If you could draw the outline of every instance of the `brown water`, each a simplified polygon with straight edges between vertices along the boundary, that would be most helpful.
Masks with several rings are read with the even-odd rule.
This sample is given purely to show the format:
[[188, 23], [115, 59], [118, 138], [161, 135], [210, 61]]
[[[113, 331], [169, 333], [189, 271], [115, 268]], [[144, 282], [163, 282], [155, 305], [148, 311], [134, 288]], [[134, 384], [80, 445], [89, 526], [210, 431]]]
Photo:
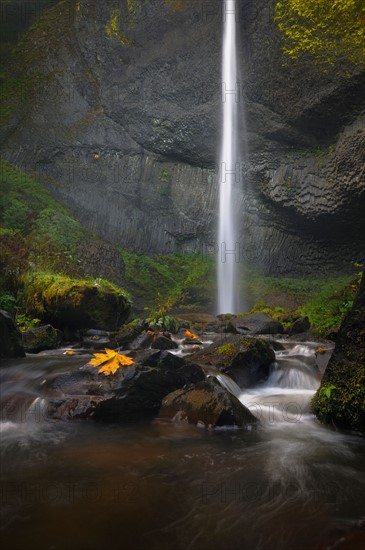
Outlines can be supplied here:
[[[240, 550], [244, 549], [281, 550], [324, 548], [342, 532], [352, 529], [365, 516], [364, 495], [364, 439], [355, 436], [343, 434], [323, 428], [302, 408], [303, 400], [310, 398], [314, 390], [289, 387], [298, 376], [298, 368], [289, 381], [280, 382], [277, 372], [273, 372], [272, 381], [285, 386], [265, 386], [242, 395], [240, 400], [253, 402], [264, 410], [275, 398], [274, 415], [264, 417], [262, 429], [250, 432], [228, 429], [209, 431], [190, 426], [157, 421], [121, 426], [95, 424], [91, 421], [55, 422], [43, 418], [41, 400], [33, 401], [40, 393], [46, 374], [66, 371], [72, 365], [85, 363], [85, 358], [55, 356], [36, 356], [4, 363], [0, 371], [2, 386], [1, 457], [2, 494], [0, 537], [4, 548], [12, 549], [97, 550], [107, 548], [165, 550]], [[301, 414], [284, 414], [288, 403], [301, 402]]]

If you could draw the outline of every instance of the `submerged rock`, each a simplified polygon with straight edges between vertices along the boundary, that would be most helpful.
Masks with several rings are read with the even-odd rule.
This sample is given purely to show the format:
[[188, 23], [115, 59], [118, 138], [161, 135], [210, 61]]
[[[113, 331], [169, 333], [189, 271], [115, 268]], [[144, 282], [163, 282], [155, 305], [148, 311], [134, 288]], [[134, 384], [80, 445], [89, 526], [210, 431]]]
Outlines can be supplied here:
[[3, 310], [0, 310], [0, 358], [8, 358], [25, 357], [25, 352], [22, 343], [21, 335], [17, 328], [13, 319], [9, 313]]
[[220, 386], [218, 382], [211, 378], [197, 384], [183, 389], [176, 390], [164, 398], [159, 415], [162, 418], [170, 418], [175, 421], [186, 422], [206, 427], [231, 426], [237, 426], [241, 427], [256, 424], [257, 420], [247, 408], [241, 404], [239, 400]]
[[62, 340], [62, 333], [60, 330], [56, 329], [50, 325], [44, 325], [46, 326], [41, 326], [22, 333], [22, 336], [24, 348], [27, 353], [37, 353], [44, 350], [49, 350], [57, 348], [60, 344]]

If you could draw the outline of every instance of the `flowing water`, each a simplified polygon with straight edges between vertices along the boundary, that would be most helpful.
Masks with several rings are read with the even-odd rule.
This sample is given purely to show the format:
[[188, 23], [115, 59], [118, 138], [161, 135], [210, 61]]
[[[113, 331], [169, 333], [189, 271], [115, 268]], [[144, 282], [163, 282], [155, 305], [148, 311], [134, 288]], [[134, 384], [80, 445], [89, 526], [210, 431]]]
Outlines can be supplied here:
[[286, 349], [277, 352], [277, 359], [267, 383], [243, 392], [227, 375], [216, 375], [220, 381], [261, 419], [261, 428], [251, 431], [224, 429], [209, 431], [192, 426], [154, 420], [123, 426], [98, 424], [91, 421], [60, 422], [46, 419], [44, 380], [84, 363], [89, 357], [66, 357], [56, 353], [3, 362], [0, 369], [1, 385], [1, 471], [2, 481], [0, 537], [4, 548], [99, 550], [106, 548], [172, 550], [261, 550], [324, 549], [344, 532], [353, 529], [364, 515], [364, 440], [357, 436], [332, 431], [319, 425], [309, 413], [309, 401], [319, 383], [320, 374], [315, 355], [316, 344], [283, 343]]
[[237, 271], [236, 226], [233, 189], [236, 181], [239, 177], [238, 146], [238, 92], [236, 30], [236, 0], [226, 0], [223, 4], [223, 17], [224, 23], [223, 32], [222, 71], [222, 109], [223, 117], [219, 172], [219, 209], [218, 236], [219, 250], [217, 266], [218, 280], [218, 313], [237, 313], [238, 302], [235, 289], [237, 281]]

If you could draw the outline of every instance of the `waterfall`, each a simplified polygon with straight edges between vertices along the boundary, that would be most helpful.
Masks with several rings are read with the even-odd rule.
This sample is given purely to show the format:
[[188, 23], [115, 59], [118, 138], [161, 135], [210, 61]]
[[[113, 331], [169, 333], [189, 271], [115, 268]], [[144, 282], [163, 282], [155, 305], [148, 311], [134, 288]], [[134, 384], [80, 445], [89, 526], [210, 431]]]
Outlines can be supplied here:
[[239, 85], [237, 77], [236, 30], [236, 0], [223, 0], [223, 40], [222, 63], [222, 112], [223, 116], [219, 170], [219, 215], [218, 238], [219, 251], [217, 264], [218, 286], [218, 313], [236, 313], [238, 307], [236, 294], [237, 274], [237, 262], [239, 258], [237, 239], [235, 230], [236, 226], [233, 190], [234, 185], [239, 179], [240, 172], [238, 158], [239, 153], [237, 123], [238, 117]]

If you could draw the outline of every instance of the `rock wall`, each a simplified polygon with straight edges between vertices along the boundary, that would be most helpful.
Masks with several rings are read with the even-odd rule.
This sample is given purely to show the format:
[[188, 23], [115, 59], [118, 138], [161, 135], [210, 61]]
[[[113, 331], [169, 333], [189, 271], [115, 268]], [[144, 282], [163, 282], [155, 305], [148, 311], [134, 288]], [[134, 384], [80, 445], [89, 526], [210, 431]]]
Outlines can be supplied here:
[[[220, 63], [222, 17], [221, 2], [146, 0], [142, 2], [84, 0], [79, 3], [66, 1], [51, 9], [43, 22], [27, 35], [21, 48], [33, 51], [27, 71], [35, 67], [44, 77], [36, 93], [26, 97], [3, 131], [2, 148], [4, 156], [28, 172], [35, 172], [55, 195], [69, 205], [82, 223], [109, 240], [150, 253], [189, 252], [198, 250], [210, 254], [216, 251], [217, 165], [222, 90]], [[241, 80], [237, 96], [242, 106], [241, 128], [247, 128], [248, 141], [242, 141], [242, 150], [248, 148], [248, 156], [240, 167], [235, 200], [239, 211], [241, 259], [249, 258], [266, 273], [298, 274], [343, 271], [364, 257], [365, 159], [365, 73], [356, 69], [342, 77], [334, 71], [325, 73], [308, 61], [283, 65], [280, 42], [273, 18], [275, 0], [242, 0], [239, 5]]]

